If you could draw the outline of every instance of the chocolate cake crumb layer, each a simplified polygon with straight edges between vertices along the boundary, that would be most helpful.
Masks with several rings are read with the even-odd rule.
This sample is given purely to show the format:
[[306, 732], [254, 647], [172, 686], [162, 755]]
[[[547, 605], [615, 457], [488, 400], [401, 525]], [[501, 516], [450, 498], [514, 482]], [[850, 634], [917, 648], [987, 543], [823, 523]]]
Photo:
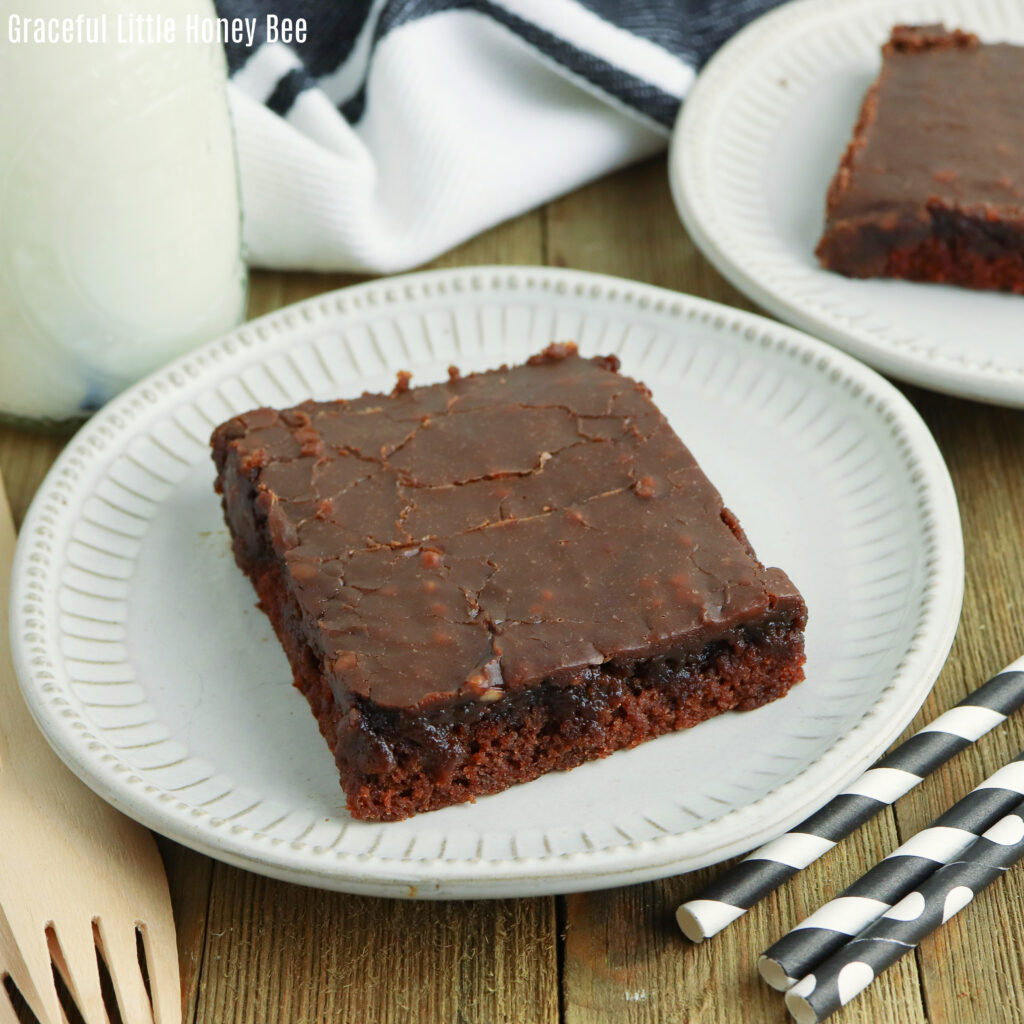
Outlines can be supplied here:
[[489, 793], [701, 721], [724, 710], [753, 708], [782, 695], [802, 677], [805, 603], [783, 572], [761, 566], [735, 519], [640, 384], [618, 373], [615, 358], [583, 360], [572, 345], [554, 345], [524, 364], [414, 389], [405, 374], [392, 394], [247, 413], [217, 427], [211, 443], [237, 563], [250, 576], [337, 761], [352, 815], [369, 820], [392, 820]]
[[935, 26], [896, 26], [884, 48], [881, 74], [866, 94], [855, 130], [828, 192], [826, 228], [816, 251], [823, 266], [851, 277], [894, 277], [1024, 293], [1024, 112], [1020, 100], [1024, 77], [1024, 47], [1005, 44], [982, 44], [974, 34]]

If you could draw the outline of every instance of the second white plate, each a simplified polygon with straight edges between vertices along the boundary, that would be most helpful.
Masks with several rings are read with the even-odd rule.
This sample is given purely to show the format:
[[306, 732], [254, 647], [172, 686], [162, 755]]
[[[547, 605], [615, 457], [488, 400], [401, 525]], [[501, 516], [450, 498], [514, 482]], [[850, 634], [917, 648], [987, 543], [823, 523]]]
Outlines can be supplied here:
[[880, 48], [895, 23], [942, 23], [975, 31], [986, 41], [1024, 42], [1024, 5], [1003, 0], [796, 0], [755, 21], [727, 44], [702, 72], [679, 117], [671, 145], [670, 178], [677, 205], [690, 235], [720, 271], [753, 300], [785, 320], [831, 342], [893, 376], [954, 395], [1024, 407], [1024, 297], [900, 281], [852, 280], [821, 269], [813, 253], [824, 223], [825, 193], [853, 128], [863, 95], [880, 68]]
[[[42, 486], [23, 527], [16, 561], [12, 632], [16, 665], [30, 707], [58, 753], [99, 794], [160, 832], [232, 863], [294, 881], [364, 893], [426, 897], [527, 895], [623, 884], [710, 864], [754, 846], [803, 818], [872, 761], [898, 733], [926, 697], [953, 638], [962, 594], [963, 559], [955, 497], [944, 464], [924, 425], [900, 393], [863, 365], [789, 328], [721, 306], [627, 281], [541, 267], [441, 271], [378, 282], [314, 299], [245, 326], [150, 378], [97, 414], [69, 445]], [[641, 378], [734, 510], [765, 563], [782, 566], [802, 590], [809, 607], [807, 678], [784, 699], [751, 713], [723, 715], [691, 730], [461, 806], [384, 825], [355, 821], [346, 813], [335, 767], [248, 582], [236, 568], [213, 483], [208, 437], [215, 424], [247, 408], [391, 388], [398, 368], [414, 370], [416, 383], [444, 377], [450, 362], [467, 370], [520, 361], [554, 339], [577, 338], [586, 353], [618, 353], [625, 372]]]

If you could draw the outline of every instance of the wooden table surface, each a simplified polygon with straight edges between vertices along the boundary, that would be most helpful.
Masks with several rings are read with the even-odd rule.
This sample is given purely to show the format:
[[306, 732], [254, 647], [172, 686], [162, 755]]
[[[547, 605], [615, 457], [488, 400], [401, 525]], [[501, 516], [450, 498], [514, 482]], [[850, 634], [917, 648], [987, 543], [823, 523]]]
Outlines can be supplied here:
[[[186, 1021], [190, 1024], [420, 1024], [582, 1024], [782, 1022], [788, 1020], [781, 997], [759, 980], [755, 968], [757, 953], [1024, 747], [1024, 715], [1019, 715], [952, 761], [929, 780], [712, 941], [693, 947], [674, 925], [673, 909], [715, 873], [713, 869], [626, 888], [563, 897], [475, 902], [401, 902], [316, 891], [249, 874], [162, 839], [177, 919]], [[1024, 414], [905, 388], [905, 392], [928, 422], [949, 465], [960, 503], [967, 556], [966, 596], [960, 629], [948, 663], [912, 727], [919, 727], [1024, 651]], [[486, 233], [436, 261], [435, 266], [499, 263], [565, 266], [620, 275], [751, 309], [755, 308], [717, 274], [688, 239], [670, 202], [664, 159], [658, 158], [612, 176]], [[1024, 1011], [1024, 865], [1008, 875], [832, 1019], [838, 1024], [933, 1024], [1018, 1022]], [[0, 462], [17, 523], [65, 439], [0, 429]], [[350, 275], [254, 273], [249, 314], [256, 316], [297, 300], [360, 280]]]

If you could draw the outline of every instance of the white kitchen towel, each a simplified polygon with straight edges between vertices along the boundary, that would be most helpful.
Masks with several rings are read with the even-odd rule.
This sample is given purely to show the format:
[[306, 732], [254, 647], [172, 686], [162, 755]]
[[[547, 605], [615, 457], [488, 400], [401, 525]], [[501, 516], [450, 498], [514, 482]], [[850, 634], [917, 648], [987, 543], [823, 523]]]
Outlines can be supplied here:
[[[227, 0], [215, 0], [219, 17], [255, 19], [255, 44], [228, 42], [229, 84], [239, 155], [247, 252], [251, 264], [265, 267], [390, 272], [416, 266], [484, 229], [664, 147], [680, 103], [705, 59], [733, 32], [777, 0]], [[289, 44], [267, 38], [267, 14], [306, 20], [306, 42]]]

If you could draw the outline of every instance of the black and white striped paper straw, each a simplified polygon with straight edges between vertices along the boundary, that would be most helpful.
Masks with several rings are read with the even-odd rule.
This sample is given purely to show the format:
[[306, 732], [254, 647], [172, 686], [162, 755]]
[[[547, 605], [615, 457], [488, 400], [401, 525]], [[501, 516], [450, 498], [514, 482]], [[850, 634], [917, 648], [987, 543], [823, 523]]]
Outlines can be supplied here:
[[883, 809], [921, 782], [927, 775], [996, 726], [1024, 704], [1024, 658], [1019, 659], [870, 767], [857, 781], [792, 830], [750, 854], [695, 898], [680, 905], [675, 915], [683, 933], [695, 943], [710, 938]]
[[941, 866], [962, 854], [981, 834], [1014, 808], [1024, 795], [1024, 755], [1023, 751], [1013, 762], [1001, 768], [934, 821], [867, 872], [864, 876], [797, 926], [763, 954], [758, 965], [762, 977], [776, 989], [785, 990], [815, 970], [817, 966], [881, 916], [908, 893], [921, 884]]
[[786, 1005], [799, 1024], [813, 1024], [824, 1020], [866, 988], [875, 977], [915, 947], [928, 935], [969, 904], [978, 893], [1024, 856], [1024, 802], [1019, 802], [1011, 812], [991, 827], [960, 856], [941, 868], [889, 910], [875, 923], [844, 946], [786, 994]]

